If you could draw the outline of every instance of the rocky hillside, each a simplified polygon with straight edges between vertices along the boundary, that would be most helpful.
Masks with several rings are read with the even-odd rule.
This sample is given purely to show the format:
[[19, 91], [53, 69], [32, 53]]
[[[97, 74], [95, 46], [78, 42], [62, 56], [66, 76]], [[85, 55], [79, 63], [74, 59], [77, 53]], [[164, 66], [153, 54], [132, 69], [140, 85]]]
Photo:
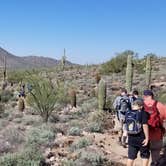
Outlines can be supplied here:
[[[7, 67], [10, 68], [14, 69], [19, 68], [29, 68], [46, 67], [53, 67], [57, 65], [61, 61], [52, 58], [44, 57], [33, 56], [19, 57], [12, 54], [0, 47], [0, 67], [2, 67], [4, 63], [4, 58], [6, 55]], [[67, 64], [71, 64], [68, 60], [67, 63]]]

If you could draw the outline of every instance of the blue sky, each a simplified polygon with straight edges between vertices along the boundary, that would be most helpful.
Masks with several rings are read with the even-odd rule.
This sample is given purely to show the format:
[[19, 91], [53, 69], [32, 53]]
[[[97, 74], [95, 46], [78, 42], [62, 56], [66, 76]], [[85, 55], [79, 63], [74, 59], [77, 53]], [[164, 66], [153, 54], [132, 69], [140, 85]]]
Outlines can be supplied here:
[[166, 0], [0, 0], [0, 46], [16, 55], [21, 56], [33, 55], [42, 56], [47, 56], [60, 59], [63, 54], [63, 48], [66, 48], [66, 52], [68, 60], [79, 64], [101, 63], [108, 60], [118, 52], [121, 52], [127, 49], [135, 50], [141, 56], [151, 52], [162, 56], [166, 56]]

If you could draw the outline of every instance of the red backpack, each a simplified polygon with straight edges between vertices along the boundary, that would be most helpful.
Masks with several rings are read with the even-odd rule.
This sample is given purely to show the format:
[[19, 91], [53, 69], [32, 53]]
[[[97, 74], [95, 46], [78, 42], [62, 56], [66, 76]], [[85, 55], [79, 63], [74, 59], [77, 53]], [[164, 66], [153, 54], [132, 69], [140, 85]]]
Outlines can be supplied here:
[[159, 110], [158, 112], [157, 105], [157, 101], [155, 101], [153, 105], [149, 106], [148, 107], [145, 103], [144, 106], [145, 111], [149, 113], [149, 118], [148, 123], [149, 127], [155, 128], [159, 128], [162, 129], [163, 127], [160, 117]]

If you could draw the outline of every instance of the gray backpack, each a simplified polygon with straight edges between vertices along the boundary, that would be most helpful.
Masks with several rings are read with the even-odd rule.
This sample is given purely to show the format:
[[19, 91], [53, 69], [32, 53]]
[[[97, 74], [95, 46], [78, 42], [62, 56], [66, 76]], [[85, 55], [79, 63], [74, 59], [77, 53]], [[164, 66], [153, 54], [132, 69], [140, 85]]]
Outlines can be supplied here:
[[125, 115], [126, 112], [131, 109], [131, 104], [129, 98], [126, 96], [122, 96], [124, 97], [121, 97], [119, 104], [119, 110], [121, 114]]

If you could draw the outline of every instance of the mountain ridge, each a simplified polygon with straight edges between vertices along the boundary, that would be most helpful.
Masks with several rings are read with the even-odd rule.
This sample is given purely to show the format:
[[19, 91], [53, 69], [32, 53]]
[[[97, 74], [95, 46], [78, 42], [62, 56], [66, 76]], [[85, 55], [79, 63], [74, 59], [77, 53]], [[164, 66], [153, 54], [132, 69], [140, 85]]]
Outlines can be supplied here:
[[[7, 68], [15, 69], [20, 68], [32, 68], [49, 67], [53, 67], [59, 64], [60, 62], [61, 61], [53, 58], [40, 56], [35, 56], [33, 55], [21, 57], [15, 55], [7, 51], [1, 47], [0, 48], [0, 65], [1, 69], [4, 65], [5, 58], [6, 56], [6, 64]], [[66, 63], [69, 65], [73, 64], [72, 63], [68, 61]]]

